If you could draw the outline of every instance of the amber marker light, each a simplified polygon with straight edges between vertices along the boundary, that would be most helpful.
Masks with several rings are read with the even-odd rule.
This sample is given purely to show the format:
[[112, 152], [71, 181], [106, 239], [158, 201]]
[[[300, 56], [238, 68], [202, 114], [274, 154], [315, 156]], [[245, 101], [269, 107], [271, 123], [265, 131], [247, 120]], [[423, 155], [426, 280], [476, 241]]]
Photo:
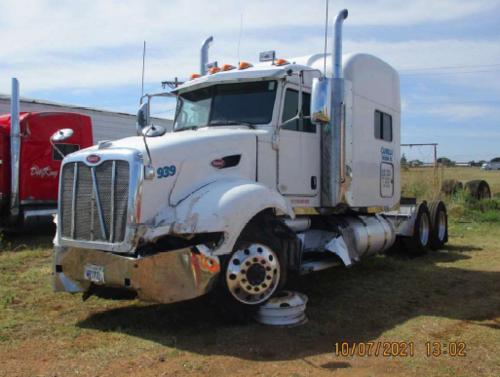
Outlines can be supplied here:
[[252, 64], [248, 62], [243, 61], [239, 63], [239, 65], [238, 69], [241, 70], [246, 69], [254, 66]]

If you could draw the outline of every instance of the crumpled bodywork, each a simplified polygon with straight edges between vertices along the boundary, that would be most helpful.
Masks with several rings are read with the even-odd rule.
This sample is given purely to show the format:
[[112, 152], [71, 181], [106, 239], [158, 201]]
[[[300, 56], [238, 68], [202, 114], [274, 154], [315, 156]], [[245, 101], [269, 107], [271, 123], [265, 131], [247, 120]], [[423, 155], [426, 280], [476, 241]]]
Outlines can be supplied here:
[[203, 246], [194, 247], [158, 253], [153, 255], [140, 258], [129, 257], [96, 250], [76, 248], [69, 248], [55, 247], [54, 291], [76, 292], [87, 292], [93, 283], [85, 278], [85, 267], [90, 265], [104, 267], [104, 286], [114, 288], [122, 288], [136, 292], [138, 297], [143, 300], [164, 303], [170, 303], [198, 297], [208, 292], [215, 282], [220, 271], [220, 265], [218, 257], [208, 255], [208, 250]]
[[185, 199], [175, 207], [166, 207], [158, 213], [154, 220], [154, 224], [143, 234], [143, 240], [152, 241], [166, 234], [189, 234], [219, 232], [223, 232], [224, 236], [223, 243], [213, 253], [219, 255], [230, 253], [239, 235], [248, 222], [261, 211], [272, 208], [282, 215], [286, 215], [293, 218], [294, 214], [293, 210], [286, 199], [275, 190], [256, 182], [244, 179], [227, 179], [208, 184]]

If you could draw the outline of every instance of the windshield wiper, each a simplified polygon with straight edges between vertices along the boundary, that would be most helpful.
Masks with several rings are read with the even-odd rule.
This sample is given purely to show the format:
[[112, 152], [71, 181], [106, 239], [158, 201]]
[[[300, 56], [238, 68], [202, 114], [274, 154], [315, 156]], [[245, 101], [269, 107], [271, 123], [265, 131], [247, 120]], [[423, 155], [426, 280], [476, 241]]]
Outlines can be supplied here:
[[243, 121], [229, 120], [213, 120], [215, 121], [210, 121], [209, 126], [217, 126], [236, 125], [241, 125], [246, 126], [252, 129], [254, 129], [256, 128], [254, 124], [247, 122]]

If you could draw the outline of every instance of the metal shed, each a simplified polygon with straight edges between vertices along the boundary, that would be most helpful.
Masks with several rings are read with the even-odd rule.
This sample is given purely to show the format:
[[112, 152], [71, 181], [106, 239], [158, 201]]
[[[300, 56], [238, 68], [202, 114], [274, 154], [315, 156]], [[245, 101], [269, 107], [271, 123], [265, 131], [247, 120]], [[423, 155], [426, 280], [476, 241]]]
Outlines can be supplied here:
[[[21, 96], [20, 103], [20, 108], [21, 112], [74, 112], [84, 114], [90, 116], [92, 120], [93, 128], [94, 144], [101, 140], [114, 140], [129, 136], [136, 135], [136, 118], [135, 114], [122, 113], [75, 105], [63, 104], [49, 101], [25, 98]], [[0, 114], [5, 114], [10, 112], [10, 95], [0, 95]], [[163, 125], [168, 131], [172, 130], [173, 121], [168, 119], [153, 118], [155, 124]]]

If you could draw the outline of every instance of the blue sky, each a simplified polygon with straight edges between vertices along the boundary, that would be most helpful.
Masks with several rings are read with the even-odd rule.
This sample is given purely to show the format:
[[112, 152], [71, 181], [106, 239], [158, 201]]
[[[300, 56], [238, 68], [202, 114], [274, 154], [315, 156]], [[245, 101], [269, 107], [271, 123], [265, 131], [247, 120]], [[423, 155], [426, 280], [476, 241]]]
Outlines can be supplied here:
[[[0, 52], [0, 93], [9, 93], [11, 76], [20, 78], [22, 95], [37, 98], [127, 112], [135, 112], [140, 91], [142, 40], [148, 43], [146, 75], [146, 91], [159, 91], [161, 80], [177, 77], [184, 78], [197, 71], [199, 46], [206, 36], [213, 35], [215, 40], [211, 52], [211, 60], [236, 64], [238, 59], [256, 61], [260, 51], [275, 49], [279, 56], [289, 57], [305, 55], [322, 51], [325, 0], [295, 1], [274, 0], [150, 1], [109, 1], [3, 0], [0, 4], [0, 33], [3, 37]], [[459, 0], [414, 0], [409, 2], [397, 0], [351, 1], [330, 0], [331, 14], [344, 7], [349, 8], [350, 14], [344, 29], [345, 52], [370, 52], [387, 61], [400, 71], [403, 109], [402, 124], [403, 143], [439, 142], [439, 154], [461, 161], [488, 159], [500, 155], [500, 0], [465, 1]], [[411, 158], [430, 159], [433, 153], [429, 147], [403, 151]], [[172, 104], [165, 104], [162, 116], [172, 116]], [[243, 20], [239, 52], [238, 47], [241, 20]]]

